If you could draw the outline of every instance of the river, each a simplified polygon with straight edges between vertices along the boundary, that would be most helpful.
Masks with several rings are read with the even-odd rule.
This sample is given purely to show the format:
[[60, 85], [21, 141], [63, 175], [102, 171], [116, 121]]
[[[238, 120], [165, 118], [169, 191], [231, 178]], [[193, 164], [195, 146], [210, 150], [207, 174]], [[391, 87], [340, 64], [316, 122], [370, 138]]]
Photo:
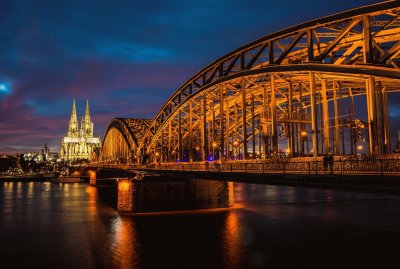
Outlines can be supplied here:
[[121, 215], [114, 210], [113, 191], [108, 187], [91, 187], [86, 184], [22, 183], [4, 183], [0, 184], [0, 268], [7, 268], [217, 268], [362, 268], [366, 267], [385, 268], [400, 268], [400, 197], [393, 195], [252, 184], [235, 183], [235, 206], [231, 209], [192, 211], [181, 213], [142, 214], [133, 216]]

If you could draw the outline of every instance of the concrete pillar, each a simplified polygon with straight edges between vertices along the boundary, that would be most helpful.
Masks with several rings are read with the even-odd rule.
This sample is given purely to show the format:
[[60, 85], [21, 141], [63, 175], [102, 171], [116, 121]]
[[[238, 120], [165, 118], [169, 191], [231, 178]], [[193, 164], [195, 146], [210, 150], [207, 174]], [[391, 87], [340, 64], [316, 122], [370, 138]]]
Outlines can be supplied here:
[[89, 171], [89, 180], [90, 186], [96, 186], [96, 179], [97, 175], [96, 171]]
[[135, 207], [134, 203], [134, 199], [135, 185], [132, 179], [124, 178], [118, 180], [118, 197], [117, 210], [120, 212], [125, 212], [129, 213], [133, 212]]

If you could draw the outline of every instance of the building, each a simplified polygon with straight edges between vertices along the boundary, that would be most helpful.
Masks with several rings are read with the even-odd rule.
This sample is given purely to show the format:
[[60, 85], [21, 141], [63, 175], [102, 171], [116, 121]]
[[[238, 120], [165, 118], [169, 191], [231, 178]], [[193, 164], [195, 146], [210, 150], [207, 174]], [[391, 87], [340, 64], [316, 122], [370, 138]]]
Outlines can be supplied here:
[[71, 162], [81, 160], [91, 160], [92, 154], [93, 152], [98, 150], [101, 146], [100, 137], [93, 137], [93, 130], [94, 126], [90, 119], [89, 107], [89, 103], [87, 100], [85, 114], [82, 118], [80, 128], [78, 123], [75, 103], [75, 99], [73, 102], [71, 118], [69, 122], [68, 132], [67, 136], [63, 138], [62, 142], [60, 155], [61, 159], [67, 161]]

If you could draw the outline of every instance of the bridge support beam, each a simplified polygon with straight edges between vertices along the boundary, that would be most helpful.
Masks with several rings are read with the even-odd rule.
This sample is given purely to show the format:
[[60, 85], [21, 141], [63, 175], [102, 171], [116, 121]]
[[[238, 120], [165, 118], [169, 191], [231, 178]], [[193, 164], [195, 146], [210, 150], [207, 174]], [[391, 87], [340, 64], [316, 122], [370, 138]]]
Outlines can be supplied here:
[[294, 156], [295, 135], [294, 128], [294, 123], [292, 122], [293, 118], [293, 88], [291, 83], [289, 83], [288, 90], [288, 114], [288, 118], [290, 121], [290, 123], [288, 125], [288, 144], [289, 156], [292, 157]]
[[325, 152], [325, 154], [327, 154], [331, 153], [330, 142], [330, 137], [329, 114], [329, 110], [327, 96], [327, 84], [326, 80], [322, 80], [321, 83], [322, 88], [322, 92], [323, 112], [323, 131], [324, 129], [323, 136], [323, 140]]
[[366, 81], [367, 102], [368, 122], [368, 131], [369, 137], [368, 135], [369, 143], [369, 151], [372, 155], [381, 153], [379, 152], [380, 147], [377, 135], [377, 122], [376, 99], [376, 94], [375, 81], [374, 77], [370, 76]]
[[271, 114], [271, 130], [273, 155], [273, 157], [277, 157], [278, 155], [278, 141], [277, 124], [277, 120], [276, 101], [276, 97], [275, 80], [274, 76], [271, 72], [270, 79], [270, 84], [271, 100], [270, 104]]
[[390, 128], [389, 113], [388, 94], [386, 88], [382, 88], [382, 115], [384, 123], [384, 153], [388, 154], [391, 153], [391, 143]]
[[334, 116], [334, 155], [339, 155], [339, 116], [338, 112], [337, 95], [337, 90], [338, 86], [336, 82], [334, 80], [333, 82], [333, 98]]
[[178, 145], [178, 157], [179, 161], [182, 161], [183, 156], [182, 141], [182, 133], [181, 122], [182, 124], [181, 117], [181, 110], [179, 110], [178, 113]]
[[188, 147], [189, 151], [189, 161], [192, 162], [194, 161], [193, 154], [193, 103], [192, 99], [189, 103], [189, 143]]
[[242, 126], [243, 146], [243, 160], [247, 159], [247, 155], [248, 151], [247, 146], [248, 139], [247, 126], [247, 113], [246, 94], [246, 83], [244, 78], [241, 79], [242, 100]]
[[311, 103], [312, 133], [312, 146], [313, 156], [316, 157], [318, 156], [318, 132], [316, 104], [316, 93], [315, 78], [315, 74], [314, 72], [310, 72], [310, 81]]
[[[225, 146], [224, 123], [224, 85], [222, 85], [219, 87], [220, 109], [219, 113], [220, 121], [220, 154], [219, 156], [220, 160], [224, 160], [228, 154], [225, 154]], [[229, 108], [227, 107], [226, 109], [228, 110]]]
[[231, 158], [230, 151], [230, 122], [230, 115], [229, 104], [230, 103], [226, 102], [225, 120], [225, 134], [226, 152], [226, 160], [228, 160]]
[[203, 96], [202, 111], [202, 126], [201, 130], [202, 136], [202, 160], [205, 161], [207, 160], [208, 156], [208, 148], [207, 129], [207, 113], [206, 115], [207, 109], [207, 102], [206, 95]]
[[172, 148], [172, 120], [169, 121], [168, 132], [168, 161], [176, 162], [175, 161], [177, 160], [174, 160], [174, 155], [172, 153], [173, 149]]

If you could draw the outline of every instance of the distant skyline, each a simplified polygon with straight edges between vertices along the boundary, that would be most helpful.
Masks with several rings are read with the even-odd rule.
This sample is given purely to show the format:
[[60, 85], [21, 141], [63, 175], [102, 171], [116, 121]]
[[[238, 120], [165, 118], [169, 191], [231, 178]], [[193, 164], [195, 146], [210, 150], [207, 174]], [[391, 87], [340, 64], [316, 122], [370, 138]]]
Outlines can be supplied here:
[[54, 152], [59, 150], [62, 137], [67, 133], [73, 98], [76, 99], [78, 118], [83, 115], [87, 98], [90, 103], [90, 110], [96, 136], [103, 136], [109, 122], [116, 117], [152, 118], [175, 90], [198, 71], [214, 60], [243, 45], [268, 34], [302, 22], [380, 1], [357, 0], [351, 1], [319, 1], [315, 0], [293, 1], [286, 0], [274, 1], [242, 0], [196, 1], [163, 0], [145, 1], [120, 1], [114, 2], [97, 0], [81, 1], [71, 0], [67, 1], [3, 0], [0, 21], [0, 55], [0, 153], [12, 153], [30, 151], [38, 151], [47, 143]]

